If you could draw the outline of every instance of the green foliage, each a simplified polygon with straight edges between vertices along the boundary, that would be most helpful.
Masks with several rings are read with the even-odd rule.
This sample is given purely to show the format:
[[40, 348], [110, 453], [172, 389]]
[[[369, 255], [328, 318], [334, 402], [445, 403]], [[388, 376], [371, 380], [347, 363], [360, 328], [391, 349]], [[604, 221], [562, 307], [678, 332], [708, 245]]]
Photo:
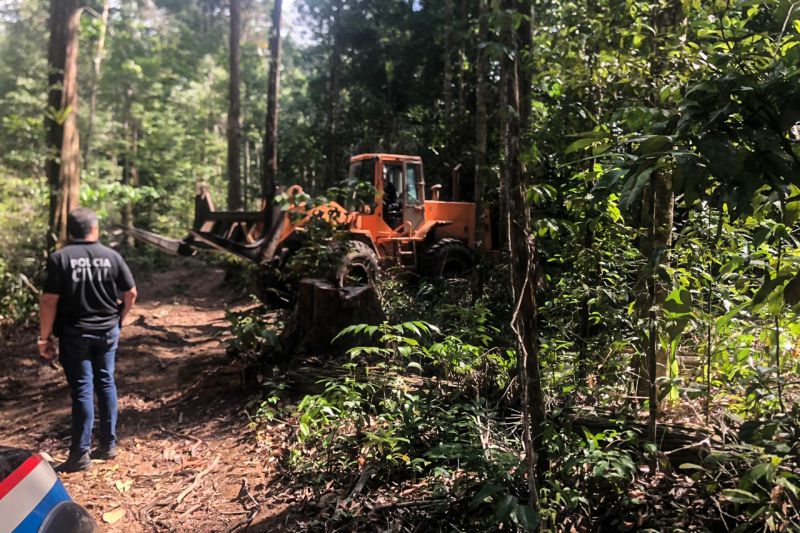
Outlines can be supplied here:
[[791, 531], [800, 527], [798, 519], [800, 507], [800, 477], [798, 473], [800, 454], [797, 444], [799, 412], [796, 404], [790, 412], [768, 420], [751, 420], [744, 423], [740, 431], [741, 444], [729, 447], [723, 452], [710, 454], [701, 465], [687, 464], [681, 465], [681, 469], [692, 472], [692, 478], [702, 486], [709, 497], [716, 497], [721, 494], [720, 502], [729, 516], [741, 522], [734, 531], [749, 531], [755, 529], [770, 531]]
[[[376, 470], [376, 479], [386, 481], [414, 476], [428, 479], [435, 492], [459, 492], [471, 489], [477, 481], [509, 487], [519, 486], [519, 459], [513, 451], [514, 432], [503, 426], [498, 412], [480, 395], [470, 397], [466, 390], [443, 377], [492, 368], [490, 349], [478, 354], [474, 347], [450, 335], [435, 343], [432, 338], [442, 336], [439, 328], [425, 322], [414, 321], [392, 325], [354, 325], [343, 330], [340, 335], [365, 337], [374, 340], [370, 345], [353, 348], [348, 352], [349, 360], [343, 367], [344, 377], [325, 381], [323, 393], [305, 397], [297, 407], [299, 447], [293, 451], [292, 459], [296, 468], [309, 474], [316, 473], [323, 478], [357, 467]], [[523, 504], [506, 502], [497, 509], [497, 522], [524, 524], [535, 522], [535, 518]], [[475, 501], [476, 506], [486, 498], [487, 494]]]
[[262, 305], [255, 305], [251, 308], [241, 312], [226, 312], [226, 318], [231, 324], [232, 339], [227, 349], [246, 361], [258, 361], [265, 352], [278, 346], [278, 336], [276, 332], [281, 327], [274, 314], [270, 314]]
[[38, 205], [46, 194], [46, 189], [40, 185], [9, 175], [0, 177], [0, 261], [0, 329], [10, 326], [26, 325], [33, 320], [38, 306], [39, 288], [44, 266], [46, 226], [45, 214], [38, 211]]
[[[303, 225], [292, 238], [288, 257], [278, 273], [279, 277], [293, 286], [301, 279], [310, 277], [333, 280], [347, 248], [348, 234], [342, 230], [349, 210], [331, 198], [347, 200], [356, 209], [362, 204], [363, 188], [351, 188], [343, 187], [330, 189], [327, 195], [312, 196], [306, 193], [291, 194], [283, 193], [275, 198], [276, 205], [280, 206], [293, 223]], [[374, 199], [374, 192], [370, 186], [368, 193]]]

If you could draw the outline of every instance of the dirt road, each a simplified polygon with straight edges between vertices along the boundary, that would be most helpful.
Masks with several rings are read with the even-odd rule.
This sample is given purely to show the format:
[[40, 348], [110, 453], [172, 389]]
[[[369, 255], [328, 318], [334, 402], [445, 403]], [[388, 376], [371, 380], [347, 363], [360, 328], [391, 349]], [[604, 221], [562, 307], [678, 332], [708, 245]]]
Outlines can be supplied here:
[[[123, 332], [117, 361], [120, 455], [115, 462], [94, 461], [91, 471], [61, 476], [72, 497], [90, 511], [104, 531], [293, 531], [286, 499], [271, 488], [279, 471], [280, 444], [289, 429], [279, 425], [257, 440], [246, 416], [248, 397], [242, 390], [242, 374], [225, 353], [228, 323], [224, 311], [246, 307], [247, 301], [234, 302], [222, 286], [223, 272], [200, 265], [191, 265], [139, 280], [140, 300]], [[43, 365], [35, 356], [35, 330], [12, 332], [0, 348], [0, 444], [46, 452], [58, 460], [63, 459], [69, 442], [70, 395], [61, 369]]]

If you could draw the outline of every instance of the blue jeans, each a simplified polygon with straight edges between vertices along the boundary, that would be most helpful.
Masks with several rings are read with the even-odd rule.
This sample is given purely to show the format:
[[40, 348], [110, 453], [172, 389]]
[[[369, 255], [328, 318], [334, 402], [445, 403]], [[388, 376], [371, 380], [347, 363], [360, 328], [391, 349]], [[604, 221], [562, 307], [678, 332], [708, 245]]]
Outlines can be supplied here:
[[90, 450], [92, 429], [94, 422], [94, 412], [93, 391], [97, 394], [100, 420], [98, 429], [100, 446], [106, 448], [116, 444], [117, 394], [114, 376], [115, 358], [120, 332], [119, 327], [105, 332], [82, 332], [74, 331], [66, 332], [61, 335], [59, 344], [61, 364], [65, 372], [70, 389], [72, 401], [71, 441], [70, 454], [80, 455]]

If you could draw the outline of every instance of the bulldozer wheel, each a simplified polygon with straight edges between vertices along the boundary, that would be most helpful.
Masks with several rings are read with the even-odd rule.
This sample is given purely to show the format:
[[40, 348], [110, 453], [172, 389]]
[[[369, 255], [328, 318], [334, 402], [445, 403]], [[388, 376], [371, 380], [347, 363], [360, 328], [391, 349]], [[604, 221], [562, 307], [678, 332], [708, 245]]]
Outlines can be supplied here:
[[452, 238], [443, 238], [428, 249], [426, 256], [426, 264], [425, 273], [430, 277], [447, 279], [464, 277], [474, 266], [474, 257], [473, 253], [462, 241]]
[[336, 273], [336, 281], [339, 287], [355, 285], [370, 285], [377, 279], [380, 269], [378, 258], [373, 249], [363, 242], [352, 240], [347, 243], [347, 251], [343, 257], [339, 267]]

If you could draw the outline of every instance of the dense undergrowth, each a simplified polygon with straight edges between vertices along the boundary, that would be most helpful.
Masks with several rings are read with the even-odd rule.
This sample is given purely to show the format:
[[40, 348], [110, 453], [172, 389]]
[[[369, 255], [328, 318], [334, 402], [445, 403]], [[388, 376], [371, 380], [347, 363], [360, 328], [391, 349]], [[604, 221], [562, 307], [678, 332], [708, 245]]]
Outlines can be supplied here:
[[[309, 521], [310, 528], [351, 527], [388, 527], [392, 524], [439, 524], [438, 530], [531, 529], [537, 524], [547, 530], [732, 530], [790, 531], [800, 526], [797, 521], [800, 454], [797, 442], [799, 414], [794, 394], [784, 399], [791, 407], [784, 413], [767, 399], [770, 388], [755, 390], [746, 369], [740, 369], [739, 380], [726, 380], [730, 359], [718, 356], [713, 379], [727, 381], [714, 396], [730, 399], [723, 405], [711, 405], [712, 424], [703, 431], [703, 383], [693, 369], [682, 367], [676, 379], [662, 381], [678, 389], [675, 401], [665, 395], [663, 424], [698, 429], [697, 442], [684, 443], [690, 450], [661, 449], [646, 440], [645, 433], [632, 424], [640, 406], [626, 394], [630, 379], [620, 363], [596, 366], [579, 378], [581, 367], [568, 360], [547, 359], [544, 368], [550, 417], [545, 431], [546, 467], [537, 514], [527, 504], [515, 351], [506, 325], [509, 309], [502, 298], [472, 301], [467, 280], [409, 282], [385, 278], [381, 288], [387, 299], [390, 322], [377, 325], [353, 325], [340, 334], [358, 341], [343, 357], [333, 356], [318, 393], [297, 397], [284, 371], [268, 365], [263, 401], [252, 411], [257, 426], [284, 419], [295, 427], [295, 441], [285, 463], [295, 480], [329, 493], [319, 519]], [[236, 322], [237, 349], [275, 356], [275, 326], [258, 307]], [[590, 413], [609, 421], [607, 428], [590, 430], [580, 417]], [[631, 345], [610, 343], [616, 358], [629, 352]], [[427, 321], [409, 319], [415, 313]]]

